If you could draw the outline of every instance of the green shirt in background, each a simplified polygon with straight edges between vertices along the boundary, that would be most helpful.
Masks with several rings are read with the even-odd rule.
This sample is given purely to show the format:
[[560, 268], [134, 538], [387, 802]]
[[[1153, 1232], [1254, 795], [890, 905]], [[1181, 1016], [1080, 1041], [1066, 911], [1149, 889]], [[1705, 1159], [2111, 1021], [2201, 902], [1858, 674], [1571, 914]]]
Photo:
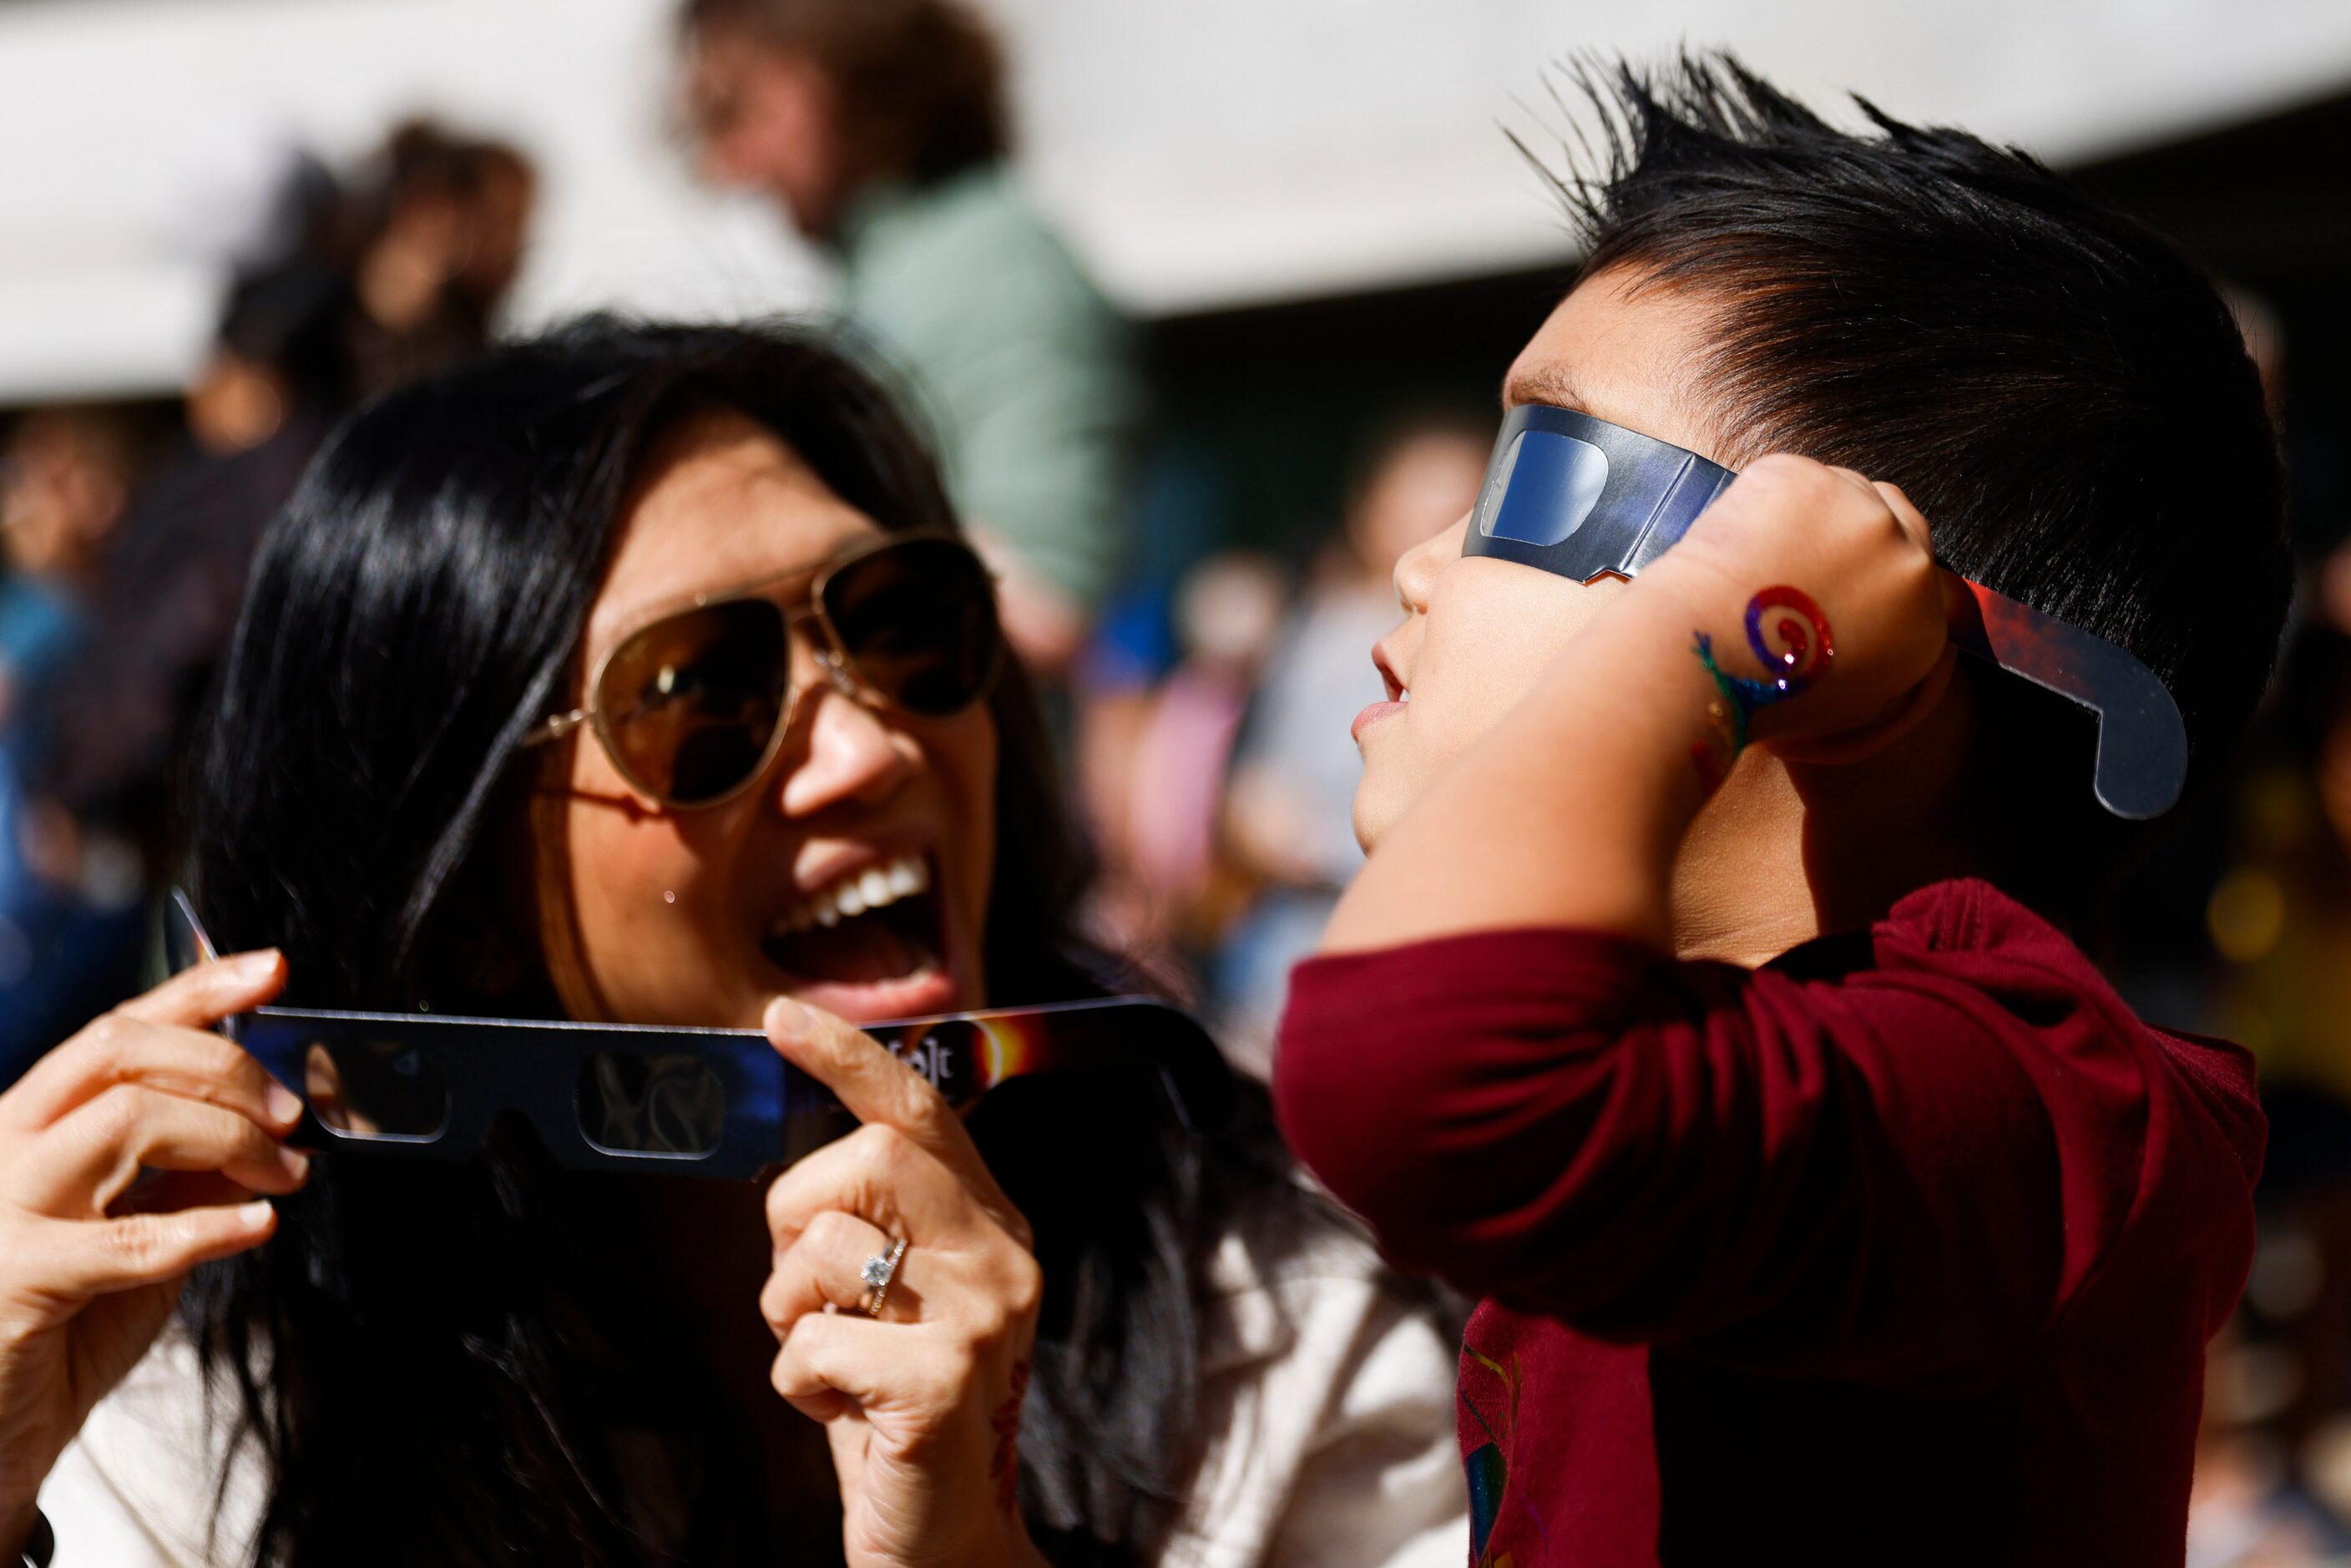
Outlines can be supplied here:
[[950, 493], [966, 521], [999, 539], [1090, 619], [1119, 568], [1128, 528], [1126, 462], [1140, 407], [1126, 326], [1000, 165], [986, 165], [919, 189], [893, 185], [864, 193], [841, 229], [847, 315], [912, 382], [918, 407], [936, 431]]

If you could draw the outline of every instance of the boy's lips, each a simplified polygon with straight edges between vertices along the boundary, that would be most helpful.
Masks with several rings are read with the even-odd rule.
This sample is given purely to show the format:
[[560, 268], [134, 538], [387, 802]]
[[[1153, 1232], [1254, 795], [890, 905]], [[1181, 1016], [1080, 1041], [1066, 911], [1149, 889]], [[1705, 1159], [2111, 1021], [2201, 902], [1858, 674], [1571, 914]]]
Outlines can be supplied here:
[[1367, 729], [1384, 720], [1404, 711], [1407, 704], [1401, 701], [1382, 701], [1368, 705], [1357, 715], [1351, 727], [1351, 736], [1359, 743]]
[[1351, 727], [1351, 736], [1359, 742], [1366, 729], [1401, 711], [1410, 701], [1409, 690], [1395, 670], [1394, 658], [1384, 641], [1372, 650], [1373, 661], [1386, 688], [1386, 700], [1367, 705], [1356, 716]]

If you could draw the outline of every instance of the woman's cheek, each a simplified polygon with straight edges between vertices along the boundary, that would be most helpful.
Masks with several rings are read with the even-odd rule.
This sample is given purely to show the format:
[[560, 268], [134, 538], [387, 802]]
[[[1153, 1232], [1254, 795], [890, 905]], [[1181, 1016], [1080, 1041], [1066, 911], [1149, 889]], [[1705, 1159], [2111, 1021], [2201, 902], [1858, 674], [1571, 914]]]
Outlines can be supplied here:
[[582, 965], [601, 1009], [622, 1021], [716, 1024], [740, 1022], [723, 1003], [744, 988], [742, 977], [722, 973], [722, 956], [734, 951], [734, 934], [722, 928], [717, 888], [664, 819], [632, 823], [622, 821], [575, 822], [572, 856], [574, 906]]

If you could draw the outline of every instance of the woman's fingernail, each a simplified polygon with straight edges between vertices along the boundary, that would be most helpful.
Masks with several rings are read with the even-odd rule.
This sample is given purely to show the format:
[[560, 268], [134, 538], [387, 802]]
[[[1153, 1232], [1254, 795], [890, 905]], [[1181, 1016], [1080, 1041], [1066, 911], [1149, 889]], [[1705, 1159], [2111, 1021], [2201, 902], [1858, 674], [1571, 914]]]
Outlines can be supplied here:
[[764, 1019], [766, 1032], [772, 1038], [799, 1039], [807, 1034], [811, 1022], [808, 1009], [790, 997], [777, 997], [768, 1006]]
[[274, 1212], [272, 1204], [266, 1198], [257, 1198], [236, 1207], [234, 1212], [238, 1224], [244, 1228], [254, 1231], [265, 1230], [270, 1225]]
[[275, 947], [238, 955], [229, 961], [237, 980], [249, 982], [259, 980], [273, 973], [280, 960], [280, 954]]
[[303, 1110], [303, 1101], [283, 1084], [273, 1082], [269, 1087], [266, 1097], [266, 1108], [273, 1120], [282, 1124], [298, 1121]]
[[288, 1147], [280, 1147], [279, 1154], [281, 1163], [289, 1175], [298, 1181], [307, 1179], [310, 1166], [309, 1157], [301, 1151]]

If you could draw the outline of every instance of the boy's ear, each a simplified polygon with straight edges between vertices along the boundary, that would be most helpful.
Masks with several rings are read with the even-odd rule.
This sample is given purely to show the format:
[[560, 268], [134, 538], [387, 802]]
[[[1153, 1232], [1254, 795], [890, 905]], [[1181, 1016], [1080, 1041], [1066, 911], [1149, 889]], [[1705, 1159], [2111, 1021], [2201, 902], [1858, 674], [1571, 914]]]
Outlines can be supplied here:
[[1937, 708], [1949, 690], [1959, 652], [1956, 645], [1947, 645], [1935, 665], [1904, 697], [1880, 716], [1862, 726], [1831, 736], [1771, 743], [1769, 747], [1788, 761], [1813, 765], [1849, 765], [1874, 757], [1903, 737]]

